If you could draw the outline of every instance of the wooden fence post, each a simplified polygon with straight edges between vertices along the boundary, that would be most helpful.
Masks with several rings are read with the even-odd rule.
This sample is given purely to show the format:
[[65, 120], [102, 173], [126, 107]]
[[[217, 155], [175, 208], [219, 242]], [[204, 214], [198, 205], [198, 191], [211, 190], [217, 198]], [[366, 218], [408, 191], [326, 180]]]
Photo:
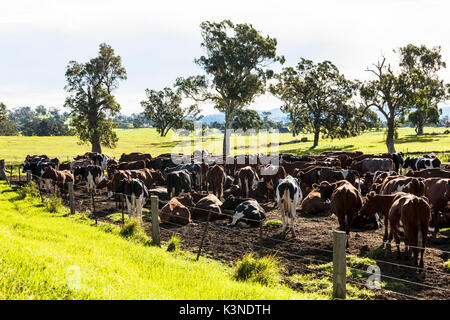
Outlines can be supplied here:
[[94, 193], [91, 189], [91, 194], [92, 204], [93, 212], [95, 219], [95, 223], [97, 226], [97, 217], [95, 205]]
[[27, 184], [31, 182], [31, 171], [27, 170], [26, 173], [26, 178]]
[[259, 243], [262, 244], [263, 240], [263, 220], [260, 221], [259, 230]]
[[5, 161], [4, 159], [0, 159], [0, 180], [2, 179], [6, 181], [7, 183], [8, 181], [8, 177], [7, 179], [6, 172]]
[[75, 208], [74, 195], [74, 191], [73, 182], [68, 182], [69, 199], [70, 209], [71, 214], [75, 214]]
[[18, 168], [19, 186], [21, 183], [21, 167], [19, 164]]
[[14, 166], [10, 165], [10, 182], [9, 180], [10, 184], [10, 188], [12, 185], [12, 179], [13, 167]]
[[122, 195], [120, 195], [120, 201], [122, 216], [122, 227], [125, 224], [124, 219], [124, 209], [125, 203], [124, 203]]
[[335, 230], [333, 233], [333, 294], [333, 298], [338, 299], [345, 299], [346, 297], [346, 240], [346, 233], [343, 231], [339, 231]]
[[160, 246], [160, 239], [159, 218], [158, 196], [154, 195], [151, 195], [151, 204], [152, 224], [152, 240], [154, 245]]
[[202, 249], [207, 232], [209, 224], [209, 223], [211, 216], [211, 211], [209, 211], [208, 216], [207, 222], [206, 222], [204, 230], [201, 241], [198, 252], [196, 259], [198, 261], [201, 254]]

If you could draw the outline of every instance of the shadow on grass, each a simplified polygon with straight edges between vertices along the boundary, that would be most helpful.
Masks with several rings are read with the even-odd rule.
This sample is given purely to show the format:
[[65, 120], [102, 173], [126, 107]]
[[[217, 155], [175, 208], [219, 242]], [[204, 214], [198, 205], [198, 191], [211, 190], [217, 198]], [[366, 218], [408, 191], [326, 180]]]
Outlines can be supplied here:
[[327, 147], [321, 147], [319, 146], [314, 148], [312, 147], [305, 149], [294, 149], [284, 150], [281, 152], [286, 153], [291, 153], [298, 154], [302, 153], [302, 154], [306, 153], [315, 154], [319, 154], [326, 151], [351, 151], [356, 149], [355, 145], [351, 144], [348, 145], [336, 146], [330, 148], [329, 146]]
[[145, 144], [145, 145], [149, 146], [160, 147], [158, 148], [170, 147], [174, 147], [181, 143], [183, 141], [171, 141], [169, 142], [157, 142]]
[[433, 138], [430, 136], [423, 136], [411, 135], [407, 135], [395, 140], [395, 144], [411, 143], [416, 142], [429, 142], [434, 141], [439, 139], [437, 138]]

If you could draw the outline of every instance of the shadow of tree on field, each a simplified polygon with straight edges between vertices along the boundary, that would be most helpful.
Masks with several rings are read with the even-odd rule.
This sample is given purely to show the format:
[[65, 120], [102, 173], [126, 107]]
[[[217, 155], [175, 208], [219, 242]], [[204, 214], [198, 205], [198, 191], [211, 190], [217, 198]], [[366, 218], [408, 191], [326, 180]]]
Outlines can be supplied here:
[[172, 141], [168, 142], [157, 142], [145, 144], [145, 146], [153, 146], [162, 148], [167, 147], [174, 147], [181, 143], [183, 141]]
[[314, 154], [319, 154], [326, 151], [352, 151], [356, 149], [355, 145], [351, 144], [348, 145], [336, 146], [335, 146], [331, 148], [329, 146], [327, 147], [314, 147], [316, 148], [311, 147], [306, 149], [300, 149], [302, 150], [297, 149], [293, 149], [283, 150], [282, 153], [286, 153], [303, 154], [307, 153]]
[[430, 142], [438, 140], [437, 138], [433, 138], [429, 136], [423, 136], [411, 135], [407, 135], [400, 138], [394, 140], [394, 143], [397, 144], [409, 143], [418, 142]]

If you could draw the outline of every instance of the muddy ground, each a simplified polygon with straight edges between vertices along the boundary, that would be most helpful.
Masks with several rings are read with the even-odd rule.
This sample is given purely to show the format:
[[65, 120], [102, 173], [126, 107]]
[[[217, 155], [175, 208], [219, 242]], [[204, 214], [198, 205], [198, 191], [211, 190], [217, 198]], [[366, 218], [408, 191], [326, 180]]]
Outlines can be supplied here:
[[[338, 226], [337, 217], [328, 214], [314, 215], [305, 214], [299, 208], [296, 220], [296, 238], [289, 235], [285, 239], [281, 235], [281, 227], [271, 228], [263, 227], [260, 239], [260, 227], [250, 228], [242, 226], [232, 228], [225, 226], [229, 222], [228, 218], [213, 221], [209, 224], [201, 254], [230, 265], [248, 252], [254, 252], [259, 255], [275, 254], [280, 259], [286, 270], [286, 276], [298, 273], [302, 274], [315, 272], [310, 266], [332, 262], [333, 232]], [[351, 230], [348, 253], [366, 258], [371, 250], [377, 250], [376, 260], [382, 274], [382, 281], [393, 282], [391, 288], [400, 294], [392, 293], [382, 289], [374, 291], [376, 299], [450, 299], [450, 272], [445, 270], [443, 262], [450, 258], [450, 230], [441, 232], [432, 240], [432, 229], [430, 229], [424, 257], [425, 270], [420, 273], [416, 271], [411, 260], [397, 259], [397, 252], [394, 242], [391, 250], [381, 249], [384, 227], [380, 229], [367, 231]], [[160, 224], [161, 242], [168, 241], [174, 232], [182, 238], [181, 249], [197, 253], [205, 228], [206, 221], [196, 221], [186, 226]], [[96, 216], [99, 221], [121, 224], [107, 219], [109, 214], [121, 212], [116, 206], [114, 201], [108, 200], [105, 192], [94, 197]], [[84, 212], [88, 209], [92, 211], [92, 199], [83, 188], [75, 188], [76, 211]], [[281, 219], [279, 212], [273, 203], [260, 203], [266, 211], [267, 219]], [[144, 226], [147, 233], [151, 238], [151, 224], [144, 218]], [[360, 287], [365, 285], [365, 279], [349, 279], [361, 283]], [[150, 209], [150, 203], [145, 207]], [[405, 249], [402, 243], [401, 250]], [[91, 214], [93, 220], [95, 215]]]

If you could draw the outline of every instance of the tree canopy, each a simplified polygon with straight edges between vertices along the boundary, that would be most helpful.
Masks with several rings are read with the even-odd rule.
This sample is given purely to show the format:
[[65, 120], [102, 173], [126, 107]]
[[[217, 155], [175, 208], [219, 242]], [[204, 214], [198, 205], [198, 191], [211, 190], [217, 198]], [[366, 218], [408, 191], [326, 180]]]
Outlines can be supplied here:
[[141, 105], [144, 109], [144, 113], [146, 118], [151, 121], [156, 128], [157, 132], [162, 136], [166, 136], [170, 129], [177, 129], [181, 128], [190, 120], [192, 121], [200, 119], [199, 115], [200, 111], [195, 104], [185, 108], [181, 106], [182, 102], [182, 98], [179, 92], [175, 91], [168, 87], [163, 88], [165, 89], [159, 91], [146, 89], [147, 100], [141, 101]]
[[185, 78], [178, 78], [176, 82], [177, 87], [185, 94], [196, 101], [208, 102], [213, 104], [216, 109], [225, 114], [225, 131], [223, 143], [223, 154], [229, 154], [229, 137], [228, 130], [236, 113], [254, 101], [255, 97], [265, 92], [265, 82], [275, 74], [267, 67], [271, 64], [278, 61], [283, 63], [285, 58], [277, 56], [276, 52], [277, 40], [268, 36], [264, 37], [250, 24], [234, 24], [227, 19], [217, 23], [207, 21], [200, 24], [202, 39], [201, 46], [206, 53], [194, 61], [206, 72], [206, 75], [193, 76]]
[[325, 137], [340, 138], [351, 136], [357, 133], [353, 120], [355, 108], [352, 98], [355, 90], [355, 84], [345, 78], [334, 64], [329, 61], [324, 61], [316, 64], [312, 61], [302, 58], [296, 67], [285, 67], [277, 77], [279, 82], [270, 86], [270, 91], [283, 102], [281, 110], [289, 114], [291, 122], [291, 129], [296, 135], [300, 132], [314, 133], [314, 148], [318, 145], [320, 133]]
[[111, 148], [115, 147], [118, 140], [117, 136], [113, 129], [117, 125], [113, 122], [112, 118], [120, 112], [120, 105], [112, 94], [113, 91], [118, 88], [119, 81], [127, 79], [126, 70], [122, 65], [120, 56], [115, 55], [112, 47], [102, 42], [99, 48], [99, 55], [85, 63], [79, 63], [75, 61], [70, 61], [67, 67], [65, 76], [67, 83], [65, 88], [69, 95], [66, 99], [65, 104], [71, 111], [72, 123], [79, 138], [82, 143], [91, 143], [92, 147], [92, 152], [97, 152], [101, 153], [101, 145], [106, 146]]
[[409, 73], [411, 79], [409, 104], [413, 110], [408, 116], [408, 120], [415, 125], [417, 134], [423, 134], [423, 129], [426, 124], [438, 124], [440, 113], [438, 104], [448, 98], [446, 90], [446, 85], [439, 79], [438, 72], [441, 69], [447, 67], [442, 58], [440, 46], [429, 49], [425, 45], [417, 46], [409, 44], [398, 49], [400, 56], [400, 66], [405, 73]]
[[15, 128], [14, 124], [8, 117], [7, 113], [6, 106], [4, 103], [0, 102], [0, 136], [10, 136], [17, 135], [18, 133], [17, 129]]
[[247, 131], [251, 129], [257, 130], [262, 129], [264, 124], [262, 120], [257, 111], [253, 110], [240, 110], [240, 111], [236, 113], [235, 117], [233, 119], [231, 127], [236, 130], [238, 129], [242, 129], [243, 131]]

